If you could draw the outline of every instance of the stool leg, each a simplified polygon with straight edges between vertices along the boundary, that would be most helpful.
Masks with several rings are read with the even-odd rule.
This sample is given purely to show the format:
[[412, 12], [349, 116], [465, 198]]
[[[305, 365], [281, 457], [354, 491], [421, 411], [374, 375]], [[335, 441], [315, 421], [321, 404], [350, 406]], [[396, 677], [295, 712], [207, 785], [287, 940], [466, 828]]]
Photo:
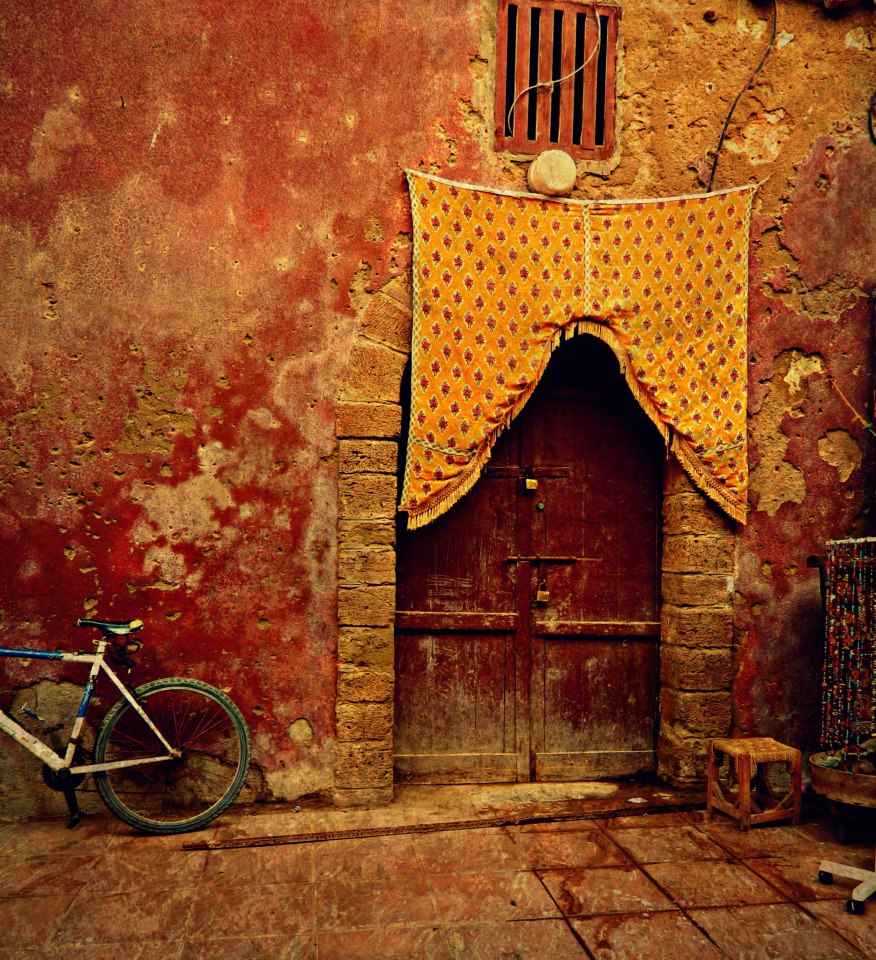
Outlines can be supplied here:
[[738, 799], [739, 825], [741, 830], [746, 831], [751, 828], [751, 780], [752, 772], [751, 759], [749, 755], [744, 754], [737, 757]]
[[708, 746], [707, 777], [707, 797], [706, 820], [711, 822], [713, 814], [713, 800], [717, 782], [718, 768], [713, 744], [710, 742]]
[[791, 788], [793, 792], [793, 809], [792, 824], [797, 825], [801, 822], [802, 802], [802, 754], [798, 751], [791, 762], [790, 767]]

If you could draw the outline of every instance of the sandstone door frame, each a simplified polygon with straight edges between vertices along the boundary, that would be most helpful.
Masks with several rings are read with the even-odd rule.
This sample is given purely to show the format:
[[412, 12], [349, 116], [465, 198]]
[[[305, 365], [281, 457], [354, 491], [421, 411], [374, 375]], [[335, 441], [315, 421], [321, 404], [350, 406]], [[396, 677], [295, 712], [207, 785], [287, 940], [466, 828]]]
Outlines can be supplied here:
[[[338, 497], [337, 545], [338, 565], [338, 650], [334, 800], [339, 805], [380, 805], [391, 801], [393, 793], [394, 627], [396, 568], [395, 541], [401, 418], [400, 388], [410, 352], [412, 306], [409, 277], [394, 279], [369, 297], [361, 311], [344, 386], [337, 403]], [[657, 749], [659, 776], [678, 787], [704, 782], [707, 740], [730, 733], [734, 644], [732, 605], [736, 539], [733, 522], [704, 498], [673, 458], [666, 458], [663, 485], [659, 726]]]

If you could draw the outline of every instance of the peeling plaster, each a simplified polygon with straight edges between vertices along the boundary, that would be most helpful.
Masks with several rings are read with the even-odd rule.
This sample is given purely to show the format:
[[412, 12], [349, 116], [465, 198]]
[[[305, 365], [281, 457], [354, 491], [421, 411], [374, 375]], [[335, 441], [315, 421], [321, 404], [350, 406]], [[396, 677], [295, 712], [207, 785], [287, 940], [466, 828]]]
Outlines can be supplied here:
[[763, 110], [756, 113], [745, 122], [740, 131], [728, 137], [725, 146], [728, 151], [739, 154], [745, 154], [753, 165], [762, 165], [776, 161], [781, 151], [782, 145], [789, 135], [791, 127], [784, 109], [779, 108], [775, 110]]
[[791, 206], [785, 218], [781, 241], [798, 260], [797, 273], [807, 288], [817, 288], [831, 281], [843, 280], [847, 286], [853, 284], [868, 292], [876, 289], [876, 214], [872, 200], [876, 178], [876, 150], [866, 134], [859, 133], [849, 144], [841, 146], [838, 137], [823, 137], [816, 142], [797, 175]]
[[251, 419], [263, 430], [278, 430], [282, 425], [272, 411], [265, 407], [259, 407], [247, 411], [246, 416]]
[[215, 442], [198, 450], [200, 473], [184, 482], [170, 485], [155, 485], [137, 481], [132, 485], [132, 502], [141, 504], [148, 518], [149, 527], [141, 527], [137, 538], [141, 543], [153, 541], [157, 531], [172, 543], [188, 542], [205, 545], [221, 537], [227, 550], [238, 537], [233, 527], [223, 525], [217, 518], [217, 511], [235, 507], [235, 501], [231, 491], [218, 476], [221, 470], [234, 461], [236, 455]]
[[740, 35], [751, 36], [754, 40], [759, 40], [765, 35], [767, 28], [767, 22], [764, 20], [757, 20], [752, 23], [740, 16], [736, 22], [737, 29]]
[[759, 455], [759, 461], [751, 475], [751, 489], [758, 491], [757, 508], [773, 517], [784, 504], [803, 502], [807, 492], [805, 475], [802, 469], [785, 458], [791, 438], [781, 428], [786, 417], [799, 418], [804, 415], [800, 404], [805, 397], [809, 378], [824, 372], [824, 361], [819, 355], [808, 355], [798, 350], [788, 350], [776, 357], [771, 388], [750, 429], [751, 440]]
[[146, 550], [143, 556], [143, 571], [152, 579], [140, 588], [160, 591], [178, 590], [183, 587], [193, 589], [198, 587], [202, 580], [202, 571], [197, 570], [189, 571], [184, 556], [174, 551], [172, 547], [151, 545]]
[[[334, 760], [333, 745], [329, 744], [318, 749], [310, 748], [306, 757], [299, 757], [295, 764], [273, 771], [267, 771], [265, 777], [265, 786], [275, 800], [296, 800], [304, 794], [316, 794], [330, 790], [333, 784], [334, 774]], [[260, 753], [268, 744], [254, 744], [254, 750]]]
[[134, 388], [139, 400], [137, 409], [126, 414], [124, 429], [117, 447], [119, 453], [149, 453], [167, 455], [173, 448], [175, 435], [194, 436], [196, 425], [195, 416], [172, 408], [179, 401], [180, 391], [175, 385], [163, 382], [150, 374], [150, 368], [148, 364], [143, 374], [147, 386]]
[[68, 91], [66, 102], [46, 111], [42, 121], [36, 128], [31, 143], [31, 155], [28, 167], [28, 173], [33, 180], [44, 181], [53, 178], [64, 161], [66, 155], [80, 145], [93, 146], [94, 138], [76, 111], [82, 97], [77, 86]]
[[314, 734], [312, 727], [306, 718], [299, 718], [291, 723], [288, 728], [288, 734], [291, 740], [301, 747], [309, 747], [313, 744]]
[[851, 49], [872, 52], [875, 48], [872, 33], [866, 30], [862, 27], [856, 27], [846, 33], [845, 38], [845, 45], [847, 49]]
[[297, 467], [312, 466], [321, 459], [330, 455], [334, 447], [333, 438], [325, 434], [326, 409], [324, 384], [337, 365], [345, 359], [330, 345], [317, 353], [310, 352], [304, 356], [294, 356], [284, 360], [281, 364], [272, 394], [272, 398], [277, 407], [309, 443], [306, 448], [294, 451], [294, 459]]
[[782, 379], [788, 384], [790, 395], [793, 398], [803, 393], [804, 389], [802, 382], [815, 374], [824, 373], [825, 369], [823, 358], [816, 355], [804, 355], [792, 350], [790, 364], [787, 372]]
[[840, 482], [846, 483], [854, 471], [861, 468], [863, 457], [863, 452], [861, 446], [847, 431], [834, 429], [818, 440], [818, 450], [820, 458], [837, 469]]

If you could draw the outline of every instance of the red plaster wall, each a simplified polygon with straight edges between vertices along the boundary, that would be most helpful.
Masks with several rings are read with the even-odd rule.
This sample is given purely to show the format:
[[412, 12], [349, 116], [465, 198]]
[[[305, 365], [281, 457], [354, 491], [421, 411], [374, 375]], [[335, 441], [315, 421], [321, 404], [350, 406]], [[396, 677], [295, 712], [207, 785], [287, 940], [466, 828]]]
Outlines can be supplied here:
[[[445, 4], [439, 17], [424, 3], [189, 2], [178, 4], [10, 0], [0, 17], [4, 54], [0, 87], [0, 259], [6, 275], [2, 308], [0, 502], [2, 644], [57, 644], [78, 616], [141, 617], [147, 622], [142, 678], [185, 672], [231, 689], [253, 726], [256, 760], [267, 776], [266, 794], [292, 797], [330, 787], [336, 677], [336, 477], [334, 404], [350, 345], [357, 301], [405, 265], [407, 218], [401, 166], [422, 154], [429, 130], [454, 85], [461, 96], [470, 88], [468, 61], [479, 40], [478, 10], [462, 2]], [[27, 683], [28, 670], [6, 661], [0, 687]]]
[[[0, 15], [0, 259], [6, 276], [0, 314], [0, 557], [0, 644], [56, 644], [76, 616], [141, 617], [148, 622], [142, 676], [190, 673], [231, 689], [251, 723], [266, 796], [293, 797], [330, 788], [336, 672], [336, 457], [334, 409], [360, 309], [372, 291], [409, 268], [409, 215], [401, 170], [406, 166], [509, 189], [523, 189], [526, 162], [492, 151], [493, 2], [386, 0], [372, 3], [284, 0], [238, 5], [201, 0], [174, 4], [7, 0]], [[758, 180], [751, 288], [752, 513], [737, 555], [736, 729], [811, 744], [817, 712], [818, 576], [805, 563], [828, 540], [868, 528], [873, 443], [827, 383], [828, 373], [870, 418], [874, 157], [863, 119], [874, 80], [872, 3], [829, 16], [815, 0], [780, 2], [780, 45], [739, 107], [723, 151], [716, 187]], [[619, 159], [579, 178], [578, 196], [657, 196], [700, 191], [725, 113], [767, 45], [770, 4], [714, 0], [715, 22], [704, 21], [702, 3], [624, 3]], [[5, 663], [0, 684], [7, 691], [28, 681], [24, 670]]]

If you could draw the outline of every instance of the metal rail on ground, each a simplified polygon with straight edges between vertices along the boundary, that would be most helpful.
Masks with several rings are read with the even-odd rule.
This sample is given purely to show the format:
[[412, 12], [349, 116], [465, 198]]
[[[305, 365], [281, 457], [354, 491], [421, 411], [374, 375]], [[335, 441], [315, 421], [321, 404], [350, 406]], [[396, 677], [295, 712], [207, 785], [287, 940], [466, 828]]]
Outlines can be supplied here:
[[183, 850], [217, 850], [319, 842], [410, 834], [426, 834], [457, 830], [518, 826], [543, 823], [606, 819], [622, 816], [640, 816], [655, 813], [682, 813], [704, 808], [704, 802], [687, 802], [678, 804], [654, 806], [632, 810], [626, 807], [598, 811], [548, 814], [541, 816], [510, 816], [380, 827], [366, 827], [305, 833], [234, 838], [187, 842], [182, 845]]

